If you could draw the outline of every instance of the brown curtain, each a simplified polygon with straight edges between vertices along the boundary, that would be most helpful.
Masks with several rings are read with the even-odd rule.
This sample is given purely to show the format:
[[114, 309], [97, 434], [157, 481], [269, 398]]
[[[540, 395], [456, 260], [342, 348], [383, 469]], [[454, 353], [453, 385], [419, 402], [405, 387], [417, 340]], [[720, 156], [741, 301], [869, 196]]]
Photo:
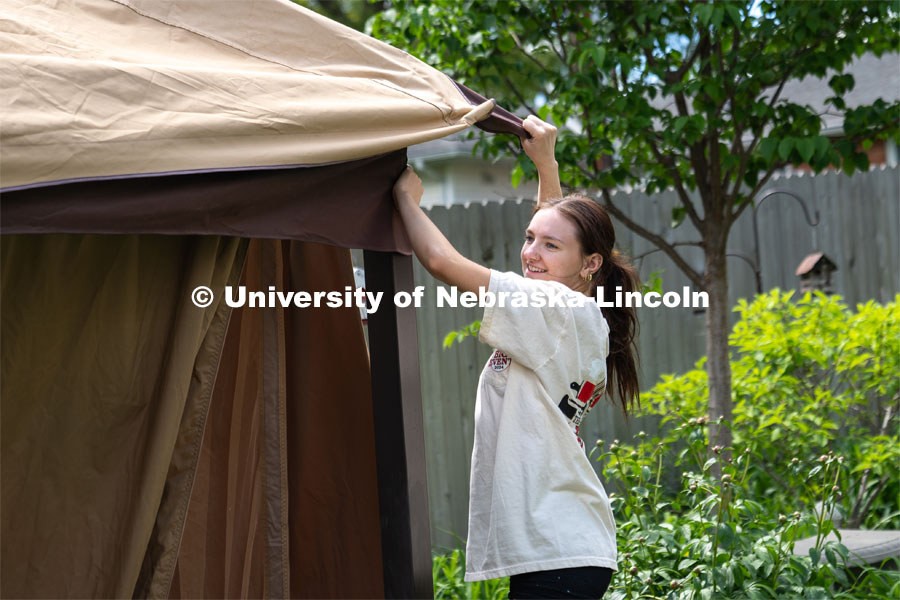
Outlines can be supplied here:
[[[225, 285], [245, 285], [248, 290], [327, 291], [354, 288], [349, 250], [314, 243], [185, 236], [5, 235], [2, 239], [2, 500], [2, 597], [380, 597], [383, 592], [374, 434], [368, 356], [357, 308], [228, 308], [222, 300]], [[191, 304], [191, 290], [204, 284], [216, 292], [217, 301], [205, 310]]]
[[[155, 575], [147, 593], [152, 597], [211, 598], [233, 597], [372, 598], [383, 596], [373, 419], [367, 353], [358, 309], [352, 308], [242, 308], [234, 308], [220, 365], [177, 563], [173, 571], [160, 561], [147, 570]], [[354, 287], [348, 250], [315, 243], [252, 240], [241, 282], [249, 291], [266, 290], [270, 284], [280, 291], [331, 291]]]
[[[288, 369], [287, 384], [289, 402], [287, 407], [290, 499], [291, 598], [383, 598], [382, 563], [374, 431], [369, 362], [358, 308], [292, 309], [285, 324], [292, 343], [287, 345]], [[345, 285], [355, 289], [349, 250], [311, 243], [289, 242], [285, 252], [290, 258], [284, 277], [295, 290], [344, 290]]]
[[131, 597], [148, 548], [177, 549], [179, 512], [186, 505], [230, 310], [220, 299], [204, 310], [191, 304], [191, 291], [201, 284], [218, 291], [238, 280], [248, 242], [233, 237], [54, 235], [1, 237], [0, 324], [2, 328], [2, 364], [0, 388], [2, 478], [0, 594], [5, 597]]

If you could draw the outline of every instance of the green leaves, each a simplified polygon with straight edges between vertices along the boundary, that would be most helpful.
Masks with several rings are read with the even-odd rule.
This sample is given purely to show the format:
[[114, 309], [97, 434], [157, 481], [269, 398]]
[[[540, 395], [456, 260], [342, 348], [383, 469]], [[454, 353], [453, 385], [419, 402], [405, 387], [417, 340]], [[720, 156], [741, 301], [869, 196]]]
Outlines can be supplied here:
[[479, 319], [469, 324], [459, 330], [449, 332], [445, 337], [443, 341], [443, 348], [446, 349], [451, 348], [454, 342], [459, 343], [468, 337], [477, 338], [480, 330], [481, 322]]
[[432, 568], [435, 600], [455, 600], [461, 598], [492, 600], [499, 600], [507, 598], [509, 590], [509, 577], [473, 582], [465, 582], [465, 551], [459, 548], [444, 554], [437, 553], [432, 556]]
[[795, 146], [803, 162], [808, 163], [810, 162], [816, 149], [815, 138], [803, 138], [798, 140], [797, 139]]
[[516, 164], [513, 169], [511, 173], [511, 183], [514, 188], [519, 185], [524, 175], [524, 171], [521, 164]]
[[712, 26], [715, 29], [719, 29], [725, 16], [727, 7], [733, 9], [729, 12], [729, 16], [733, 23], [740, 23], [739, 11], [736, 19], [731, 16], [738, 7], [732, 4], [714, 3], [696, 3], [694, 6], [698, 22], [704, 27]]
[[796, 143], [795, 138], [787, 137], [780, 140], [778, 144], [778, 155], [782, 160], [787, 161], [791, 154], [794, 148]]
[[672, 220], [670, 226], [674, 229], [676, 228], [683, 222], [686, 215], [686, 207], [679, 205], [672, 208]]
[[836, 95], [841, 96], [852, 90], [855, 85], [855, 80], [852, 74], [847, 74], [835, 75], [830, 79], [828, 84], [835, 93]]
[[[821, 170], [833, 162], [837, 155], [833, 153], [831, 141], [824, 136], [816, 135], [815, 136], [801, 137], [788, 136], [783, 138], [767, 137], [762, 139], [759, 145], [759, 154], [767, 163], [774, 163], [778, 161], [789, 164], [798, 164], [805, 163], [809, 165], [815, 170]], [[857, 153], [853, 152], [854, 160]]]
[[774, 158], [775, 152], [779, 145], [779, 140], [771, 137], [766, 137], [760, 143], [760, 153], [767, 162], [771, 162]]
[[730, 2], [725, 3], [725, 9], [733, 25], [740, 26], [742, 22], [739, 5], [731, 1]]

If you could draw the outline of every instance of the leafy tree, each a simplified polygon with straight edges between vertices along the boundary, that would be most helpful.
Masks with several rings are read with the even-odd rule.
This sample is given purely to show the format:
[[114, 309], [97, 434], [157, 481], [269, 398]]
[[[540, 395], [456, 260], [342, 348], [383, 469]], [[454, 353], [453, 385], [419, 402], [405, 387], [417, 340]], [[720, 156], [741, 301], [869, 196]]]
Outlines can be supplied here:
[[[506, 106], [517, 106], [562, 125], [557, 147], [563, 185], [594, 191], [613, 217], [663, 251], [711, 301], [706, 317], [710, 444], [731, 445], [729, 429], [718, 422], [732, 420], [731, 375], [728, 353], [728, 302], [726, 248], [732, 226], [776, 170], [790, 164], [806, 163], [815, 171], [837, 166], [849, 173], [869, 168], [867, 156], [858, 149], [877, 139], [899, 137], [900, 105], [878, 100], [867, 106], [848, 107], [844, 99], [855, 83], [851, 74], [843, 72], [854, 58], [868, 52], [878, 55], [898, 48], [898, 2], [869, 1], [818, 1], [752, 0], [737, 2], [606, 1], [394, 0], [391, 8], [369, 20], [369, 33], [406, 50]], [[643, 185], [648, 193], [673, 187], [681, 202], [672, 212], [673, 226], [689, 219], [700, 239], [674, 244], [632, 220], [614, 201], [610, 190], [627, 183]], [[781, 95], [787, 82], [808, 76], [829, 77], [828, 112], [843, 116], [844, 136], [838, 140], [822, 136], [822, 115]], [[515, 177], [534, 175], [528, 162], [511, 141], [485, 137], [478, 146], [487, 158], [502, 153], [519, 154]], [[699, 246], [705, 256], [703, 271], [695, 268], [681, 255], [678, 245]]]
[[291, 0], [295, 3], [310, 9], [322, 15], [359, 31], [364, 31], [366, 21], [385, 8], [386, 1], [382, 0], [371, 0], [367, 2], [360, 0]]

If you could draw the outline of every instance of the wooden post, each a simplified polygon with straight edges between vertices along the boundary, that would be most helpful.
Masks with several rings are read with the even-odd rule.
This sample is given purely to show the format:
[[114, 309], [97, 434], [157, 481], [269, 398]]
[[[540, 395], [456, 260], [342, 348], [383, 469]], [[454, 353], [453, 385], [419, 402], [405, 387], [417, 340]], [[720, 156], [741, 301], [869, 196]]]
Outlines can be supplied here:
[[384, 292], [378, 311], [368, 313], [368, 324], [379, 502], [381, 521], [382, 551], [385, 598], [433, 598], [430, 533], [425, 461], [424, 427], [419, 375], [415, 307], [397, 308], [393, 298], [397, 291], [412, 292], [414, 287], [412, 257], [393, 253], [365, 251], [364, 255], [367, 292]]

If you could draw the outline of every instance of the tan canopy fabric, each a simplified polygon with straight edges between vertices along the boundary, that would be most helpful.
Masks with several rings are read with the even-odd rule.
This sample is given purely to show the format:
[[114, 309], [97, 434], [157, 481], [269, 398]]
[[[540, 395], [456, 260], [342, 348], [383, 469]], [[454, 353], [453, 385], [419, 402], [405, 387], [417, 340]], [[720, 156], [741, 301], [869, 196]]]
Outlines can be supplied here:
[[142, 174], [325, 163], [350, 160], [392, 151], [459, 131], [488, 116], [494, 104], [471, 105], [451, 79], [408, 54], [284, 0], [224, 0], [216, 3], [193, 0], [5, 0], [0, 9], [0, 107], [3, 156], [0, 184], [3, 188], [74, 179]]

